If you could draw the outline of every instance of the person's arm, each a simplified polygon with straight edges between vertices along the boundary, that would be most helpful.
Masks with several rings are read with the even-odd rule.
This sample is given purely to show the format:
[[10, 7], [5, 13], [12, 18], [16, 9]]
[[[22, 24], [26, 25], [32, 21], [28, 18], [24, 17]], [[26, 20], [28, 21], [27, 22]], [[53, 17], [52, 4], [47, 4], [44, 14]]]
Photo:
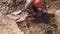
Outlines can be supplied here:
[[26, 0], [25, 7], [25, 9], [29, 11], [30, 9], [30, 7], [32, 4], [33, 3], [32, 0]]

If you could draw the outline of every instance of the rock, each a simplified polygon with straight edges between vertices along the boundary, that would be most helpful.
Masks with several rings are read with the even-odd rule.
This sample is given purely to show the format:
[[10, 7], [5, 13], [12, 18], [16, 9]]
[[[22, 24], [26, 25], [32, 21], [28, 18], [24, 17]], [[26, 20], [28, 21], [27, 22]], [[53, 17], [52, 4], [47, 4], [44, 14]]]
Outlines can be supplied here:
[[24, 34], [18, 27], [15, 21], [12, 19], [6, 16], [0, 16], [0, 34]]
[[56, 10], [55, 14], [56, 22], [58, 26], [58, 31], [60, 31], [60, 10]]
[[23, 12], [20, 10], [15, 12], [14, 12], [11, 14], [17, 15]]
[[16, 0], [16, 2], [21, 2], [25, 0], [23, 0]]
[[56, 9], [51, 9], [47, 11], [49, 14], [54, 14], [56, 11]]
[[11, 17], [9, 18], [13, 19], [17, 22], [24, 21], [28, 15], [28, 13], [26, 12], [21, 12], [23, 13], [18, 15], [15, 15], [11, 14], [6, 16]]
[[7, 0], [0, 0], [0, 1], [5, 2], [9, 0]]
[[60, 21], [60, 10], [56, 10], [55, 15], [56, 18], [59, 23]]

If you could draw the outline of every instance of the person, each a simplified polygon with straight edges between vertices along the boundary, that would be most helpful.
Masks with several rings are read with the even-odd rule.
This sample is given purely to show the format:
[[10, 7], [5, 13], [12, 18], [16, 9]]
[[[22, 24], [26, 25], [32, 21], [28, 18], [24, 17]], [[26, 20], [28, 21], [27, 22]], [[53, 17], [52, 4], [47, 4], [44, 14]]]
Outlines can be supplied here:
[[[43, 11], [46, 7], [46, 3], [45, 0], [26, 0], [25, 9], [30, 13], [34, 15], [41, 16]], [[32, 9], [34, 10], [31, 10]]]

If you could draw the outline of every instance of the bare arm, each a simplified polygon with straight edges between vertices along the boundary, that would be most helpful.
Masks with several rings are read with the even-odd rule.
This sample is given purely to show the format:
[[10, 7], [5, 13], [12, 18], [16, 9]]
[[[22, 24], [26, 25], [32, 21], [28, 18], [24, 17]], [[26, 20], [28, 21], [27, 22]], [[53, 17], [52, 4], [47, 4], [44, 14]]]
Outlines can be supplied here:
[[25, 9], [29, 11], [30, 9], [30, 7], [32, 4], [33, 3], [32, 0], [26, 0]]

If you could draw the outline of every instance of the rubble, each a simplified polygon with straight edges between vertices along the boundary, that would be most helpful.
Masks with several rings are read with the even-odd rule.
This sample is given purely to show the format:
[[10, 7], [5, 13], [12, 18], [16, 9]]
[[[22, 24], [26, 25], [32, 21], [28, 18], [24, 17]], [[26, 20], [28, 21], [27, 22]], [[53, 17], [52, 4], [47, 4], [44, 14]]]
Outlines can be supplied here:
[[[13, 1], [15, 1], [15, 0], [2, 0], [0, 1], [0, 34], [49, 34], [52, 33], [52, 34], [59, 34], [59, 33], [55, 33], [60, 31], [60, 0], [46, 0], [47, 4], [49, 4], [49, 6], [47, 10], [47, 14], [42, 15], [42, 17], [39, 17], [39, 18], [42, 18], [40, 20], [36, 20], [34, 22], [32, 22], [35, 18], [29, 15], [28, 12], [22, 12], [22, 10], [26, 10], [23, 8], [23, 4], [20, 4], [20, 3], [26, 2], [26, 0], [23, 1], [23, 0], [16, 0], [16, 4], [17, 6], [14, 5]], [[53, 21], [50, 21], [50, 19], [51, 18], [49, 14], [54, 14], [55, 17], [54, 17], [56, 20], [55, 19], [53, 23], [49, 23]], [[29, 28], [27, 28], [27, 24], [26, 24], [28, 20]], [[29, 0], [27, 0], [27, 2], [31, 2]], [[48, 24], [45, 24], [46, 21]], [[24, 6], [26, 3], [24, 3]], [[29, 16], [28, 19], [27, 16]], [[26, 21], [26, 18], [27, 18], [27, 21]], [[20, 9], [23, 8], [22, 10]], [[37, 23], [36, 21], [38, 21]], [[57, 31], [57, 29], [59, 30]], [[52, 18], [52, 19], [54, 19]], [[42, 22], [42, 21], [44, 21]], [[53, 23], [55, 23], [53, 24]], [[49, 32], [51, 32], [49, 33]], [[19, 4], [19, 5], [18, 4]], [[46, 11], [45, 11], [46, 12]], [[48, 14], [48, 15], [47, 14]], [[40, 21], [41, 21], [41, 22]], [[50, 21], [50, 22], [49, 21]], [[39, 22], [39, 23], [38, 23]], [[53, 32], [52, 31], [53, 31]]]
[[[17, 22], [24, 21], [28, 15], [28, 13], [26, 12], [22, 12], [21, 14], [17, 13], [17, 14], [13, 14], [16, 12], [13, 13], [9, 15], [6, 16], [11, 17], [9, 18], [13, 19]], [[18, 14], [20, 15], [16, 15]]]
[[60, 31], [60, 10], [56, 10], [55, 14], [56, 22], [58, 26], [58, 31]]
[[23, 11], [20, 10], [18, 11], [16, 11], [11, 14], [17, 15], [21, 13]]

